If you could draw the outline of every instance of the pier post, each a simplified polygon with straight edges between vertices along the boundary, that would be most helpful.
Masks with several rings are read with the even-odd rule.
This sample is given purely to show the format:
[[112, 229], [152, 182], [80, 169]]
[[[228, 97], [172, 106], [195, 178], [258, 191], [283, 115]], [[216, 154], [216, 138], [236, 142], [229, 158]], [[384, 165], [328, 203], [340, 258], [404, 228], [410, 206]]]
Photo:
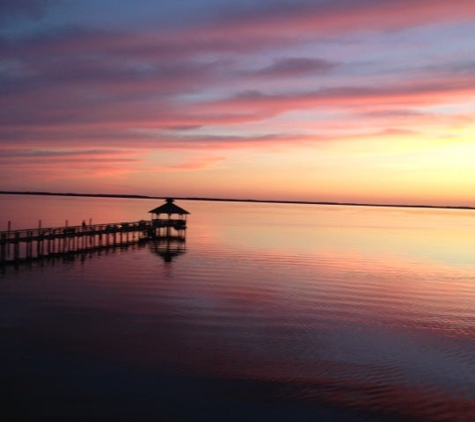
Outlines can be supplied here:
[[26, 234], [26, 243], [25, 247], [26, 251], [25, 250], [26, 255], [26, 259], [31, 259], [31, 248], [32, 244], [31, 239], [31, 231], [27, 231]]
[[7, 237], [5, 233], [3, 233], [1, 237], [0, 244], [0, 261], [5, 261], [6, 259], [7, 238]]
[[[62, 252], [65, 253], [66, 251], [67, 239], [66, 235], [66, 231], [67, 230], [63, 229], [62, 242]], [[67, 225], [67, 220], [66, 223]]]
[[42, 236], [43, 238], [41, 227], [42, 229], [42, 222], [41, 218], [38, 222], [38, 232], [36, 244], [36, 256], [39, 257], [41, 256]]
[[15, 240], [14, 247], [14, 259], [15, 261], [19, 260], [20, 252], [20, 234], [19, 232], [15, 232], [14, 236]]
[[7, 230], [7, 237], [8, 241], [7, 244], [7, 248], [6, 252], [7, 258], [9, 257], [10, 253], [10, 237], [11, 225], [11, 221], [8, 221]]

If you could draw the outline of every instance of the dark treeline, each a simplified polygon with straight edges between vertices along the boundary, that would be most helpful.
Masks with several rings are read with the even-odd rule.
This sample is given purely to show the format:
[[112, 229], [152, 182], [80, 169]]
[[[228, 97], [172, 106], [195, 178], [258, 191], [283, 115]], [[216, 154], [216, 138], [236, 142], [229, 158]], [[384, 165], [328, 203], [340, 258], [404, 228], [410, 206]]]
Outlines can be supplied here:
[[[409, 208], [445, 209], [475, 210], [475, 207], [467, 206], [452, 206], [434, 205], [414, 204], [410, 205], [406, 204], [383, 204], [365, 203], [343, 202], [315, 201], [282, 200], [260, 199], [213, 198], [209, 197], [180, 197], [174, 196], [173, 198], [178, 200], [201, 201], [230, 202], [263, 203], [292, 204], [317, 205], [351, 206], [370, 207], [386, 207]], [[26, 191], [0, 191], [0, 194], [33, 195], [56, 196], [89, 197], [117, 198], [136, 199], [165, 199], [169, 196], [126, 195], [128, 194], [101, 194], [79, 193], [66, 193]]]

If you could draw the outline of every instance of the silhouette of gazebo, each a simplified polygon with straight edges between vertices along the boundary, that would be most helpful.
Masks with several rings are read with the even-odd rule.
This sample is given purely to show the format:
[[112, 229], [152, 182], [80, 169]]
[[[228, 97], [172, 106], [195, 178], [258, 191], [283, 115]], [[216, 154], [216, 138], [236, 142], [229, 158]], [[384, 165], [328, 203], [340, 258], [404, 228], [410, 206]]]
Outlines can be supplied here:
[[190, 214], [189, 212], [178, 206], [174, 203], [174, 199], [170, 198], [167, 198], [165, 204], [162, 205], [148, 212], [152, 213], [152, 219], [155, 214], [155, 218], [159, 218], [160, 214], [167, 214], [169, 219], [174, 214], [178, 215], [179, 219], [183, 219], [186, 220], [186, 215]]
[[[167, 198], [164, 204], [150, 211], [152, 222], [152, 227], [155, 233], [155, 237], [172, 237], [171, 231], [172, 227], [176, 232], [176, 237], [184, 237], [184, 231], [186, 228], [186, 221], [187, 217], [190, 213], [184, 209], [178, 206], [174, 203], [174, 199], [170, 198]], [[165, 228], [165, 233], [162, 233], [162, 228]]]

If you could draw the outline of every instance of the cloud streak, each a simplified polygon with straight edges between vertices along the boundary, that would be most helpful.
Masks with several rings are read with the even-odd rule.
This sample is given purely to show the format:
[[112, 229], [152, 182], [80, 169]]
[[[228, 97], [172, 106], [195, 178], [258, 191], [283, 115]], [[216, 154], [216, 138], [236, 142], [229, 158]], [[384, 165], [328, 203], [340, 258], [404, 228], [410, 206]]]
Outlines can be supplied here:
[[[16, 2], [0, 2], [0, 155], [3, 171], [16, 165], [44, 170], [48, 165], [64, 174], [103, 167], [103, 174], [130, 175], [142, 171], [158, 172], [151, 157], [162, 156], [161, 170], [177, 175], [210, 171], [209, 183], [213, 183], [211, 173], [226, 163], [236, 174], [248, 164], [232, 157], [267, 149], [271, 157], [276, 150], [299, 151], [299, 147], [324, 151], [326, 145], [377, 138], [392, 144], [396, 139], [463, 139], [475, 116], [473, 63], [475, 28], [475, 2], [462, 0], [455, 3], [439, 0], [331, 0], [292, 0], [230, 3], [217, 0], [198, 0], [184, 10], [179, 3], [138, 1], [130, 12], [111, 7], [116, 3], [106, 0], [100, 3], [87, 0], [76, 3], [25, 0]], [[177, 159], [177, 150], [191, 155]]]
[[301, 32], [338, 34], [357, 31], [378, 30], [388, 31], [429, 24], [468, 21], [472, 20], [475, 16], [475, 5], [469, 0], [461, 0], [455, 7], [442, 0], [390, 0], [382, 2], [377, 0], [364, 0], [316, 1], [310, 2], [302, 1], [282, 1], [276, 6], [272, 4], [266, 4], [262, 7], [241, 12], [237, 14], [230, 14], [221, 21], [217, 28], [221, 29], [228, 28], [228, 33], [240, 32], [255, 36], [255, 34], [272, 32], [301, 34]]
[[325, 74], [335, 68], [336, 64], [330, 62], [322, 59], [312, 59], [303, 57], [301, 58], [281, 58], [276, 60], [270, 65], [250, 73], [252, 75], [257, 77], [274, 78], [280, 78], [295, 77], [307, 75]]

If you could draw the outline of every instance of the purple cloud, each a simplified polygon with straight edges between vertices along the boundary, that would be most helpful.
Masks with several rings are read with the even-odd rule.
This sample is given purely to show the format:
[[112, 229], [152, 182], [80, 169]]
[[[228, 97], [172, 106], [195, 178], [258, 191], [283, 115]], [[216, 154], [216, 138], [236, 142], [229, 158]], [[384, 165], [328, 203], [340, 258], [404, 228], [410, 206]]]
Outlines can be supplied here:
[[323, 59], [316, 59], [302, 57], [298, 58], [283, 58], [275, 60], [271, 65], [250, 73], [251, 75], [263, 77], [285, 78], [290, 77], [295, 77], [307, 75], [323, 74], [327, 73], [336, 67], [336, 64]]

